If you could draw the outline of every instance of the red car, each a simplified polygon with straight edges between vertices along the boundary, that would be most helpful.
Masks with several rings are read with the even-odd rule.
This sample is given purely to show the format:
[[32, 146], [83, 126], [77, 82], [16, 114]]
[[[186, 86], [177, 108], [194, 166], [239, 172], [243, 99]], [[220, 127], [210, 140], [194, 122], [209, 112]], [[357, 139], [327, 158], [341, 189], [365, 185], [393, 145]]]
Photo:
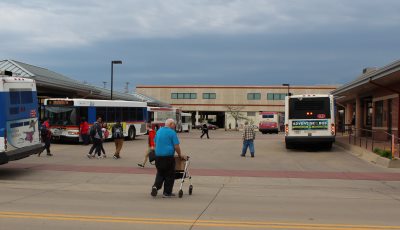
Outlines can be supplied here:
[[277, 122], [260, 122], [259, 127], [259, 131], [264, 134], [269, 133], [274, 133], [278, 134], [279, 132], [279, 128]]
[[[211, 124], [208, 123], [206, 124], [209, 130], [214, 130], [218, 129], [218, 126]], [[203, 125], [204, 124], [199, 124], [201, 125], [196, 125], [195, 128], [198, 129], [202, 129]]]

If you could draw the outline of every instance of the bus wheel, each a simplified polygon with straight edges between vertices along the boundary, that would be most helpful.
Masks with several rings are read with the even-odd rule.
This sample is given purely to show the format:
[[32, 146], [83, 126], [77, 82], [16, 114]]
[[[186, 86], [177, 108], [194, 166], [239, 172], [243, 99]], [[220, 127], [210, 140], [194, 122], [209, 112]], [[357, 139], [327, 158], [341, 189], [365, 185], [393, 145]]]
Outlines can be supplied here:
[[134, 140], [136, 137], [136, 131], [134, 127], [130, 127], [128, 131], [128, 139], [130, 140]]
[[331, 150], [332, 148], [333, 143], [331, 142], [327, 143], [326, 143], [324, 147], [328, 150]]
[[293, 144], [289, 143], [286, 143], [286, 149], [293, 149]]

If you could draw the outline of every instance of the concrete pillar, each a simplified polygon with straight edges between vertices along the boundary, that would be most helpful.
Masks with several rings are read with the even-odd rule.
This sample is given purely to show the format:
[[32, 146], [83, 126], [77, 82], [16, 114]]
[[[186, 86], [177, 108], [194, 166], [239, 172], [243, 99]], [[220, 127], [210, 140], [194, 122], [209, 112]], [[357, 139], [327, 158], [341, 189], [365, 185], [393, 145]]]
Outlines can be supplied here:
[[361, 131], [363, 119], [362, 110], [363, 112], [361, 100], [358, 96], [356, 99], [356, 112], [355, 123], [355, 127], [357, 131], [357, 136], [359, 136], [361, 135]]
[[354, 108], [353, 104], [352, 103], [348, 103], [347, 105], [346, 103], [345, 119], [345, 123], [346, 125], [351, 124], [353, 118]]
[[195, 124], [196, 126], [200, 125], [199, 120], [199, 111], [196, 111], [195, 120]]

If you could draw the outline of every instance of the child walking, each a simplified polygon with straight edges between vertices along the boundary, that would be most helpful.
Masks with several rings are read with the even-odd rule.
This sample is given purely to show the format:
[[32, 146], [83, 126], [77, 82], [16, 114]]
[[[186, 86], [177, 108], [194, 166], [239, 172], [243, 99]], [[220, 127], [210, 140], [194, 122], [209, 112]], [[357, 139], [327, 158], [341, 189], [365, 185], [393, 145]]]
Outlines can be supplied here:
[[145, 154], [145, 156], [142, 164], [139, 163], [138, 166], [142, 168], [144, 168], [148, 158], [151, 151], [154, 151], [155, 147], [155, 144], [154, 139], [156, 135], [156, 132], [159, 128], [158, 124], [156, 124], [154, 129], [153, 130], [150, 123], [148, 126], [149, 133], [148, 136], [148, 148]]

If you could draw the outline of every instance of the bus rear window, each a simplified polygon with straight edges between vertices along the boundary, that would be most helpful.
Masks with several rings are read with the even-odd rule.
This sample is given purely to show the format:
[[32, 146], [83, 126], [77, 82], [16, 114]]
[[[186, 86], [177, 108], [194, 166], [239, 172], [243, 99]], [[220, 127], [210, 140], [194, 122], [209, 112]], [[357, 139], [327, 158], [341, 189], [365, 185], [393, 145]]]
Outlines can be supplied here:
[[10, 99], [10, 104], [13, 105], [25, 104], [29, 104], [33, 103], [33, 96], [32, 91], [25, 89], [10, 89], [9, 95]]
[[318, 98], [289, 98], [289, 119], [328, 119], [331, 117], [330, 110], [330, 103], [328, 97], [322, 97]]
[[263, 113], [262, 118], [274, 118], [274, 115], [272, 114], [264, 114]]

